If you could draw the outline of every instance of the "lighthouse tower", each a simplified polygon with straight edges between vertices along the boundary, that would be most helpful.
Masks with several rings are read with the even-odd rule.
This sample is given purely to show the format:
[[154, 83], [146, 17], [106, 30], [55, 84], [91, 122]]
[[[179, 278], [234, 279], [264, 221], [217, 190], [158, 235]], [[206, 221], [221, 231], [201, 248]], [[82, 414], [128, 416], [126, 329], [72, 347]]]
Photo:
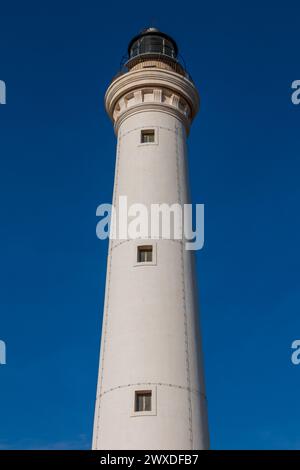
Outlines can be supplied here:
[[[136, 449], [181, 450], [206, 449], [209, 445], [206, 405], [194, 264], [194, 252], [186, 250], [185, 241], [171, 237], [111, 239], [109, 246], [99, 372], [93, 435], [93, 449]], [[129, 45], [126, 70], [113, 79], [105, 95], [105, 107], [112, 121], [117, 138], [117, 149], [113, 203], [118, 213], [121, 196], [126, 196], [128, 205], [139, 203], [150, 209], [152, 204], [184, 205], [190, 202], [187, 174], [187, 150], [186, 141], [190, 126], [199, 108], [198, 93], [191, 79], [178, 59], [178, 47], [172, 38], [154, 28], [150, 28], [133, 38]]]

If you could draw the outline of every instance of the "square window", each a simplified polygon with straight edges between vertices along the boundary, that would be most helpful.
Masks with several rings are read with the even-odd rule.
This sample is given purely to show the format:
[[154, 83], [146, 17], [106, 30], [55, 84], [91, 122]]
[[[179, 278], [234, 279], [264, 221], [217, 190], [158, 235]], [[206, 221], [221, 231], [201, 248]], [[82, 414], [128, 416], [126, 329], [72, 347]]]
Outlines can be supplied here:
[[152, 128], [152, 130], [142, 130], [141, 133], [141, 143], [154, 143], [155, 141], [155, 132]]
[[132, 403], [131, 407], [130, 416], [133, 417], [156, 416], [157, 414], [157, 391], [156, 386], [151, 386], [151, 384], [145, 384], [147, 383], [143, 384], [137, 385], [132, 388]]
[[147, 412], [152, 411], [152, 391], [136, 391], [135, 394], [135, 412]]
[[145, 245], [143, 246], [138, 246], [137, 251], [137, 259], [138, 263], [144, 263], [151, 262], [152, 264], [153, 258], [153, 247], [150, 245]]

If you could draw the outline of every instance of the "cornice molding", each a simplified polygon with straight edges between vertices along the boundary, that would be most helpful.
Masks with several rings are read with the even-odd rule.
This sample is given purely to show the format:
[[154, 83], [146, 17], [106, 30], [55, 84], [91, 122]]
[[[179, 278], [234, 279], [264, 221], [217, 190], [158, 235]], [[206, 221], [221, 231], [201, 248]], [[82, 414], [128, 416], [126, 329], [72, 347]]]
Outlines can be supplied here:
[[[116, 130], [119, 128], [121, 119], [123, 120], [127, 117], [135, 112], [140, 112], [143, 110], [159, 110], [164, 111], [174, 115], [183, 121], [188, 132], [189, 127], [199, 108], [199, 95], [197, 90], [193, 83], [186, 78], [172, 71], [159, 69], [129, 71], [115, 79], [110, 85], [105, 95], [105, 104], [106, 110], [113, 122]], [[148, 94], [148, 101], [144, 101], [144, 94]]]

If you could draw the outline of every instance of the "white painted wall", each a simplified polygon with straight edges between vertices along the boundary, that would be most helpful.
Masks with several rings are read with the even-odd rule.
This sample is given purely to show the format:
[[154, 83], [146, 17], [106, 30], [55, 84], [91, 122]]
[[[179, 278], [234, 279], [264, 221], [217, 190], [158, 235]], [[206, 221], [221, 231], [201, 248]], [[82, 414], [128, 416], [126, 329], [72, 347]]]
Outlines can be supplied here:
[[[156, 263], [152, 265], [136, 266], [136, 240], [112, 241], [109, 248], [100, 364], [93, 441], [93, 449], [208, 449], [208, 431], [198, 318], [193, 252], [186, 251], [182, 241], [161, 239], [153, 242], [156, 250]], [[137, 107], [138, 112], [129, 113], [127, 117], [120, 120], [118, 131], [118, 142], [114, 194], [114, 202], [117, 206], [119, 196], [127, 195], [129, 204], [139, 202], [149, 206], [153, 203], [184, 203], [189, 202], [186, 168], [186, 123], [179, 113], [174, 113], [160, 103], [158, 107], [147, 108]], [[155, 410], [150, 414], [139, 416], [133, 414], [134, 392], [139, 389], [152, 390]], [[143, 128], [155, 128], [157, 140], [155, 144], [140, 144], [140, 133]]]

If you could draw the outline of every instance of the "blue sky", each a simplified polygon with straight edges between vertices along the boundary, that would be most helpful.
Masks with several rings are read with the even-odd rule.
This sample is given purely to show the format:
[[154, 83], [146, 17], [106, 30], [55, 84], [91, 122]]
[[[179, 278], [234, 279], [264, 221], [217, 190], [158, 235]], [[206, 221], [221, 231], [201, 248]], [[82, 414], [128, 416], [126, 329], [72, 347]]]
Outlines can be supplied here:
[[299, 235], [300, 107], [291, 103], [291, 82], [299, 78], [299, 2], [224, 2], [141, 2], [53, 1], [29, 1], [1, 2], [0, 77], [7, 84], [7, 104], [0, 107], [0, 189], [1, 193], [0, 260], [0, 339], [7, 343], [7, 365], [0, 367], [0, 448], [90, 448], [96, 386], [106, 264], [107, 243], [96, 239], [96, 206], [111, 200], [115, 155], [115, 140], [111, 124], [103, 109], [103, 96], [111, 78], [117, 71], [129, 40], [143, 28], [153, 24], [174, 37], [201, 94], [202, 105], [189, 139], [191, 180], [193, 201], [205, 204], [205, 247], [197, 255], [211, 443], [214, 449], [300, 449], [299, 410], [300, 366], [291, 365], [291, 342], [300, 338]]

